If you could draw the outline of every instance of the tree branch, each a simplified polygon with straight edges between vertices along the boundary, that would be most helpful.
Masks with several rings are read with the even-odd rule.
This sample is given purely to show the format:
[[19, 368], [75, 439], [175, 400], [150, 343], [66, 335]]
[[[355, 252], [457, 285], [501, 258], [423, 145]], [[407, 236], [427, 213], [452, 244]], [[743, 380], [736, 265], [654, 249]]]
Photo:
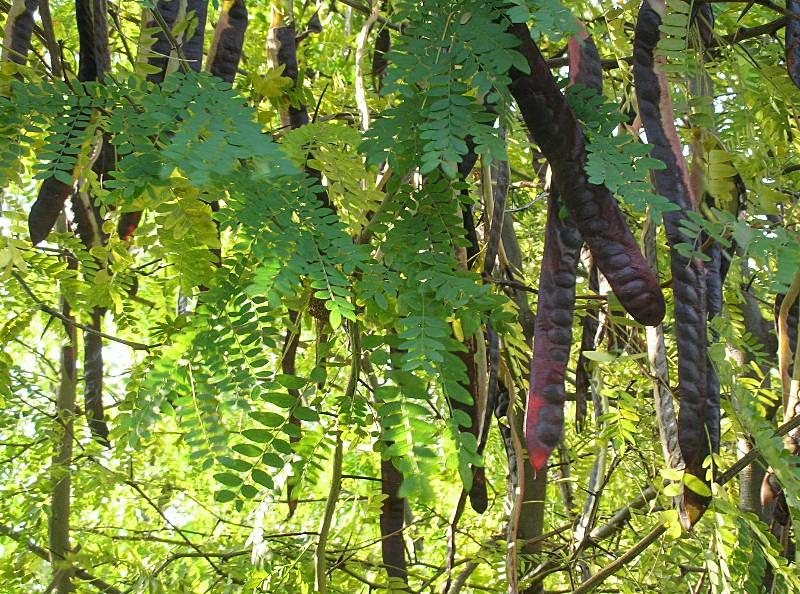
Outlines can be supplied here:
[[[22, 545], [31, 552], [45, 561], [50, 561], [50, 553], [45, 549], [32, 542], [21, 533], [14, 530], [8, 526], [0, 524], [0, 535], [8, 537]], [[89, 583], [100, 591], [106, 594], [123, 594], [120, 590], [108, 583], [85, 570], [80, 568], [74, 568], [74, 576]]]
[[135, 350], [145, 350], [149, 351], [162, 345], [159, 344], [149, 345], [128, 340], [113, 336], [98, 330], [88, 325], [76, 321], [64, 315], [56, 309], [46, 303], [33, 293], [30, 287], [20, 275], [16, 272], [12, 272], [12, 276], [18, 281], [27, 295], [36, 303], [40, 310], [60, 320], [66, 324], [79, 328], [87, 332], [101, 337], [127, 346]]

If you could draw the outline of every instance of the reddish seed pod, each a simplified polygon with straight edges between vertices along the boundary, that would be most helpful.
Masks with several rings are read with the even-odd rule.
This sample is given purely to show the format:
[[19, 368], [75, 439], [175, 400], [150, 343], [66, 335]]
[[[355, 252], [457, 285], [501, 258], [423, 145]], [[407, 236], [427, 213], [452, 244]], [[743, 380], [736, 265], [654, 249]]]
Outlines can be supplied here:
[[560, 218], [561, 203], [556, 190], [551, 190], [548, 207], [544, 253], [539, 281], [538, 304], [534, 334], [533, 359], [531, 370], [531, 389], [526, 410], [525, 435], [531, 463], [537, 471], [543, 468], [561, 436], [563, 428], [563, 407], [565, 399], [565, 373], [570, 351], [575, 293], [575, 275], [581, 247], [580, 235], [569, 230], [574, 224], [569, 216], [566, 221]]

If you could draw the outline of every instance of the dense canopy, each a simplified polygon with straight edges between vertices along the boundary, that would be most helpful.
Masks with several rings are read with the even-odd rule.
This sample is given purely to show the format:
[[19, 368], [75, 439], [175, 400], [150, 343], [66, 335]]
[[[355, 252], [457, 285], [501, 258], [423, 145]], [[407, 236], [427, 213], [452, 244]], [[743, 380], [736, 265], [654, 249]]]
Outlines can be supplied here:
[[284, 0], [3, 0], [0, 117], [0, 590], [5, 593], [333, 593], [800, 592], [796, 542], [800, 510], [800, 89], [800, 2], [540, 0], [331, 0], [319, 3]]

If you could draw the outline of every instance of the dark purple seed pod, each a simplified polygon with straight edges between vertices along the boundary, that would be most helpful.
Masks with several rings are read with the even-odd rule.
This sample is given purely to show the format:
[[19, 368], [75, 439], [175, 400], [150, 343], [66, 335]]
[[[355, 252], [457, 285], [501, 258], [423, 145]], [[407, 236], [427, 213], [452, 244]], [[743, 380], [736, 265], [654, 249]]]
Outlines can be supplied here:
[[[576, 119], [525, 24], [513, 24], [509, 29], [520, 41], [519, 50], [526, 59], [530, 70], [529, 75], [512, 67], [510, 90], [518, 105], [529, 131], [552, 167], [555, 184], [565, 205], [572, 215], [576, 226], [594, 256], [597, 266], [606, 276], [612, 289], [628, 312], [639, 322], [646, 325], [657, 325], [664, 318], [665, 302], [656, 276], [648, 265], [613, 196], [606, 186], [589, 183], [585, 172], [586, 160], [585, 139]], [[605, 248], [610, 244], [619, 244], [632, 261], [627, 267], [615, 268], [609, 260], [609, 255]], [[645, 293], [626, 289], [626, 283], [635, 278], [646, 281]], [[646, 295], [646, 299], [638, 299], [642, 294]]]
[[791, 79], [796, 86], [800, 89], [800, 1], [796, 0], [786, 0], [786, 6], [787, 12], [796, 15], [787, 19], [785, 31], [786, 63], [788, 72]]
[[210, 73], [230, 83], [234, 81], [242, 54], [246, 29], [248, 25], [248, 13], [244, 0], [225, 0], [208, 57], [208, 69]]
[[[161, 84], [165, 79], [170, 56], [173, 49], [165, 31], [161, 27], [153, 15], [144, 25], [146, 29], [155, 29], [152, 44], [146, 49], [148, 56], [147, 63], [159, 70], [147, 74], [147, 80], [156, 84]], [[159, 0], [156, 4], [155, 8], [166, 26], [172, 29], [177, 21], [181, 4], [179, 0]]]
[[202, 68], [203, 49], [205, 36], [205, 29], [207, 20], [208, 4], [208, 0], [188, 0], [186, 10], [188, 14], [193, 14], [197, 22], [192, 31], [187, 31], [188, 37], [182, 47], [184, 55], [188, 63], [189, 68], [198, 73]]
[[408, 579], [407, 564], [405, 553], [405, 545], [403, 536], [404, 520], [404, 500], [398, 496], [399, 490], [403, 480], [403, 475], [394, 465], [391, 459], [381, 461], [381, 491], [384, 496], [380, 517], [381, 545], [382, 560], [390, 579], [396, 579], [406, 583]]
[[8, 11], [9, 16], [5, 26], [2, 53], [2, 62], [11, 62], [21, 65], [26, 65], [27, 57], [30, 50], [32, 34], [34, 26], [34, 14], [38, 7], [38, 0], [15, 0]]
[[28, 218], [29, 231], [32, 243], [36, 245], [45, 239], [52, 229], [62, 210], [66, 201], [73, 191], [73, 187], [62, 182], [54, 177], [50, 177], [43, 181], [36, 200], [30, 210]]
[[[642, 4], [635, 29], [634, 48], [634, 79], [640, 114], [649, 142], [653, 145], [651, 156], [665, 163], [666, 169], [653, 171], [656, 191], [681, 209], [664, 213], [666, 233], [671, 249], [671, 267], [675, 305], [675, 325], [678, 350], [678, 374], [681, 405], [678, 424], [679, 443], [687, 471], [707, 484], [704, 460], [719, 448], [719, 398], [712, 393], [717, 378], [708, 376], [708, 368], [706, 324], [707, 320], [706, 271], [702, 261], [697, 258], [688, 259], [675, 249], [676, 244], [691, 242], [680, 225], [688, 211], [696, 209], [697, 202], [692, 194], [688, 171], [674, 123], [674, 116], [666, 78], [656, 67], [654, 51], [659, 39], [660, 13], [666, 10], [664, 3], [656, 0], [652, 3], [646, 1]], [[681, 514], [684, 525], [690, 527], [700, 519], [710, 499], [687, 488], [684, 493]]]
[[562, 237], [564, 229], [573, 224], [569, 216], [566, 221], [560, 218], [561, 206], [557, 191], [552, 189], [549, 197], [544, 252], [539, 280], [538, 304], [535, 327], [531, 373], [531, 387], [526, 411], [525, 435], [531, 463], [536, 470], [542, 469], [559, 440], [563, 429], [563, 406], [565, 399], [564, 381], [570, 352], [575, 294], [575, 276], [581, 247], [567, 246]]

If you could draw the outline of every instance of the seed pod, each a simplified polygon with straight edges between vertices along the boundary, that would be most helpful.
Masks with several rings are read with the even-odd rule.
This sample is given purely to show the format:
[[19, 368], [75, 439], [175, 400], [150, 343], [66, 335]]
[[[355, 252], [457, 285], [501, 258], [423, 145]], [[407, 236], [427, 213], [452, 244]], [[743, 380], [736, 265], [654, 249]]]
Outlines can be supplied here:
[[[588, 360], [582, 353], [595, 350], [597, 345], [596, 340], [598, 328], [598, 321], [596, 313], [589, 311], [581, 320], [581, 343], [575, 373], [576, 411], [576, 424], [578, 428], [583, 428], [587, 411], [587, 403], [591, 395], [593, 400], [594, 392], [591, 385], [591, 374], [588, 368]], [[599, 289], [599, 279], [597, 270], [589, 251], [584, 249], [581, 256], [588, 278], [589, 288], [596, 293]]]
[[197, 23], [194, 29], [185, 42], [182, 47], [184, 55], [187, 60], [189, 68], [196, 72], [201, 71], [203, 54], [204, 39], [208, 8], [208, 0], [188, 0], [187, 9], [188, 14], [194, 14]]
[[[296, 88], [299, 79], [295, 30], [294, 26], [273, 28], [270, 33], [272, 43], [277, 44], [277, 63], [284, 66], [282, 75], [292, 80], [292, 85]], [[308, 110], [305, 104], [289, 105], [286, 112], [288, 126], [294, 129], [309, 124], [309, 117]]]
[[32, 206], [28, 218], [28, 225], [32, 244], [36, 245], [45, 239], [53, 227], [65, 204], [67, 199], [73, 191], [73, 187], [51, 176], [43, 181], [38, 193], [37, 199]]
[[[663, 13], [665, 6], [656, 2], [642, 4], [636, 26], [634, 44], [634, 79], [640, 115], [649, 141], [653, 146], [651, 156], [664, 162], [667, 168], [653, 172], [656, 190], [681, 209], [663, 213], [667, 236], [671, 249], [671, 267], [675, 303], [676, 337], [678, 348], [678, 373], [681, 404], [679, 419], [679, 443], [688, 473], [707, 483], [703, 463], [707, 456], [719, 448], [719, 412], [714, 413], [714, 399], [709, 390], [706, 325], [707, 319], [706, 286], [706, 272], [702, 261], [697, 258], [688, 259], [675, 249], [675, 245], [689, 241], [679, 224], [687, 211], [696, 209], [696, 200], [692, 194], [688, 171], [674, 123], [674, 118], [666, 76], [656, 68], [654, 51], [659, 39], [660, 14], [653, 6]], [[709, 499], [686, 488], [680, 517], [687, 528], [693, 526], [707, 507]]]
[[787, 12], [798, 16], [788, 18], [786, 23], [785, 34], [786, 62], [789, 75], [796, 87], [800, 88], [800, 0], [786, 0], [786, 6]]
[[107, 6], [106, 0], [76, 0], [75, 9], [80, 42], [78, 76], [78, 81], [103, 81], [104, 75], [110, 68], [110, 57], [108, 41]]
[[[107, 6], [105, 0], [76, 0], [76, 20], [80, 41], [78, 75], [80, 81], [101, 81], [110, 64], [107, 22]], [[32, 243], [35, 245], [45, 239], [54, 225], [73, 189], [72, 185], [52, 177], [43, 181], [36, 200], [29, 213], [28, 222]], [[100, 167], [104, 167], [103, 173], [113, 167], [110, 163], [114, 161], [113, 153], [102, 149], [96, 163]], [[85, 124], [75, 125], [75, 133], [85, 130]], [[78, 109], [76, 116], [82, 114]]]
[[225, 0], [215, 32], [214, 38], [208, 57], [208, 72], [232, 84], [238, 71], [239, 62], [242, 56], [245, 34], [248, 24], [248, 13], [244, 0]]
[[[531, 463], [537, 471], [542, 469], [563, 432], [563, 406], [565, 399], [564, 381], [572, 342], [572, 327], [574, 312], [576, 274], [583, 240], [571, 215], [562, 216], [561, 202], [557, 188], [551, 188], [548, 205], [544, 252], [539, 281], [538, 306], [535, 327], [531, 373], [531, 389], [526, 411], [525, 434]], [[569, 39], [570, 84], [584, 84], [602, 94], [602, 71], [598, 51], [585, 29], [580, 35]]]
[[[576, 225], [590, 249], [598, 267], [606, 276], [612, 289], [628, 312], [639, 322], [646, 325], [656, 325], [664, 318], [665, 304], [658, 281], [643, 256], [614, 198], [606, 186], [590, 184], [585, 170], [586, 160], [585, 139], [573, 112], [555, 81], [546, 62], [531, 37], [525, 24], [513, 24], [509, 30], [520, 39], [519, 50], [526, 59], [531, 72], [527, 74], [513, 68], [509, 72], [511, 79], [510, 90], [518, 105], [529, 130], [553, 169], [555, 182], [564, 203], [574, 218]], [[623, 264], [613, 259], [623, 253], [629, 258]]]
[[371, 74], [375, 91], [379, 93], [383, 85], [383, 79], [387, 71], [389, 63], [387, 57], [387, 55], [391, 49], [391, 36], [389, 28], [384, 25], [379, 31], [375, 41], [371, 70]]
[[537, 471], [543, 468], [562, 435], [563, 428], [563, 406], [565, 399], [565, 374], [570, 352], [575, 294], [575, 274], [581, 246], [581, 237], [574, 225], [561, 218], [561, 203], [556, 190], [552, 189], [549, 197], [544, 252], [539, 282], [538, 305], [535, 327], [530, 391], [525, 420], [525, 436], [531, 463]]
[[34, 15], [38, 6], [38, 0], [13, 0], [8, 12], [8, 16], [4, 31], [1, 62], [11, 62], [21, 65], [25, 65], [31, 45], [31, 39], [34, 26]]
[[[152, 37], [141, 39], [139, 50], [139, 58], [140, 62], [146, 55], [147, 64], [159, 70], [147, 74], [147, 80], [160, 85], [166, 76], [172, 47], [166, 33], [150, 11], [150, 17], [144, 22], [144, 29], [148, 31], [155, 30]], [[159, 0], [156, 4], [155, 8], [166, 26], [171, 30], [176, 23], [180, 10], [180, 0]]]

